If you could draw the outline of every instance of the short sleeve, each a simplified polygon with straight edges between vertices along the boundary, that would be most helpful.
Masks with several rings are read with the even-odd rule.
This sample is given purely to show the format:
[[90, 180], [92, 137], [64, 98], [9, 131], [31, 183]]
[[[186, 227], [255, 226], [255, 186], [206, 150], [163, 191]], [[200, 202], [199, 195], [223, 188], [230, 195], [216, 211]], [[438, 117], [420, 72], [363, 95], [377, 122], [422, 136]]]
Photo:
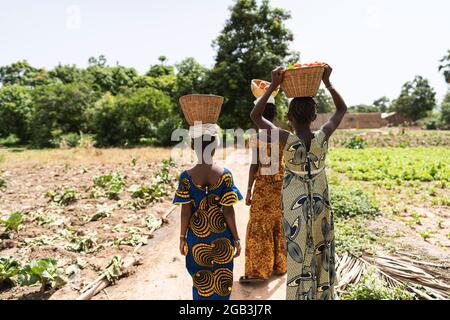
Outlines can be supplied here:
[[326, 141], [326, 135], [324, 131], [323, 132], [323, 128], [320, 129], [320, 130], [315, 133], [316, 138], [319, 143], [322, 144]]
[[173, 204], [181, 205], [183, 204], [187, 204], [191, 202], [191, 196], [190, 191], [191, 187], [189, 179], [186, 172], [183, 172], [180, 176], [179, 184], [174, 196], [173, 200]]
[[243, 198], [239, 190], [236, 185], [235, 186], [234, 179], [232, 173], [227, 170], [224, 175], [223, 178], [223, 185], [224, 183], [221, 199], [219, 203], [224, 206], [232, 206], [242, 200]]

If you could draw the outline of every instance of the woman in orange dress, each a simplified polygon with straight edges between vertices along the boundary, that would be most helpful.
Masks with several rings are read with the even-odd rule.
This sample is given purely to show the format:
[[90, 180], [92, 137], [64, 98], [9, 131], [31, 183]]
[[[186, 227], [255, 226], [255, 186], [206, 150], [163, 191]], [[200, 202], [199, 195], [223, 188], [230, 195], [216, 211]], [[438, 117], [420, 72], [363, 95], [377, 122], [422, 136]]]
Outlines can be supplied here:
[[[283, 154], [279, 144], [269, 142], [266, 135], [260, 133], [250, 139], [253, 155], [253, 160], [249, 172], [249, 178], [246, 203], [250, 208], [250, 215], [247, 228], [245, 258], [245, 276], [240, 278], [240, 282], [267, 281], [273, 274], [282, 275], [286, 273], [286, 254], [284, 234], [282, 224], [281, 199], [284, 171], [284, 164], [282, 160], [271, 156], [272, 147], [279, 149], [274, 153]], [[273, 121], [276, 115], [276, 106], [270, 102], [265, 109], [264, 116], [268, 121]]]

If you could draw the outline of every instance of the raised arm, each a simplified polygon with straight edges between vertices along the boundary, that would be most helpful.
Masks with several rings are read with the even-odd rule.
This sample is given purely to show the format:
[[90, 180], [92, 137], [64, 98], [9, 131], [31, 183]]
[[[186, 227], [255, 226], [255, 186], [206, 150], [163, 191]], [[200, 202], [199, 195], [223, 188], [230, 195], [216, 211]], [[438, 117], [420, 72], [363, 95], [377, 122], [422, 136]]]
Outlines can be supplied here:
[[336, 110], [334, 114], [329, 120], [322, 128], [326, 136], [326, 139], [329, 139], [339, 126], [347, 112], [347, 106], [345, 102], [341, 96], [331, 83], [330, 78], [331, 74], [333, 70], [329, 65], [325, 64], [325, 71], [323, 77], [323, 81], [325, 85], [329, 91], [333, 99], [333, 101], [336, 107]]
[[272, 71], [272, 80], [271, 84], [262, 97], [258, 101], [252, 111], [250, 115], [252, 120], [259, 129], [263, 129], [268, 130], [278, 129], [273, 123], [263, 117], [263, 114], [268, 101], [273, 92], [278, 89], [282, 82], [284, 77], [284, 67], [278, 67]]

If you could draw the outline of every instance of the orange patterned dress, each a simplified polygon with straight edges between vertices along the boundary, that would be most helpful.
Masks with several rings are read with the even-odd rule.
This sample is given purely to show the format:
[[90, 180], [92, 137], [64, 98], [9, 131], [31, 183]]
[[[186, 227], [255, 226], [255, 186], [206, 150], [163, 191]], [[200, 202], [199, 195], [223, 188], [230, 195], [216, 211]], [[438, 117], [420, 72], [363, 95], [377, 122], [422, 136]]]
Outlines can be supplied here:
[[[281, 199], [284, 171], [284, 162], [282, 158], [283, 150], [278, 147], [278, 151], [281, 159], [277, 161], [275, 156], [272, 160], [271, 153], [272, 145], [269, 143], [264, 143], [254, 137], [251, 139], [251, 146], [258, 149], [260, 157], [259, 166], [255, 181], [250, 210], [250, 215], [247, 228], [245, 258], [245, 276], [249, 278], [264, 279], [268, 279], [273, 273], [278, 274], [283, 274], [287, 272], [286, 259], [286, 246], [282, 222]], [[273, 174], [267, 175], [268, 168], [274, 168]], [[267, 154], [267, 158], [261, 160], [261, 155]]]

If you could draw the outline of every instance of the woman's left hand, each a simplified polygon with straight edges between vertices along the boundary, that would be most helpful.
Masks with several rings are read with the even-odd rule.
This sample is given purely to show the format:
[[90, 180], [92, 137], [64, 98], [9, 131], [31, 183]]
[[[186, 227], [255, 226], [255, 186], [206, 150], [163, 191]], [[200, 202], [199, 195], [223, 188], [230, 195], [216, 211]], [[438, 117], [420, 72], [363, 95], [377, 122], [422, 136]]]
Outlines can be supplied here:
[[235, 254], [234, 258], [236, 258], [240, 256], [241, 252], [241, 246], [240, 241], [235, 241], [234, 244], [235, 250]]

